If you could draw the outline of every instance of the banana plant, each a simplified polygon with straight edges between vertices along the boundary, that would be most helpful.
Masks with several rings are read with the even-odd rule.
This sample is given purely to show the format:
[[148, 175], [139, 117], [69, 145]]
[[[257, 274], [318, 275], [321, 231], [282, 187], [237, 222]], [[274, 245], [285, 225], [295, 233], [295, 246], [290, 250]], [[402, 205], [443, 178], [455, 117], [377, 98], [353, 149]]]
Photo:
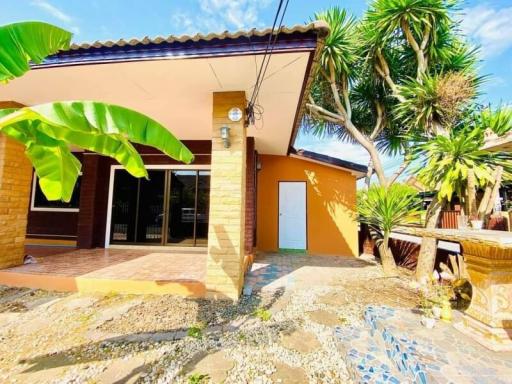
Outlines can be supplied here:
[[120, 106], [91, 101], [67, 101], [43, 104], [14, 110], [8, 109], [0, 110], [0, 131], [26, 146], [26, 154], [34, 166], [42, 191], [49, 200], [58, 200], [69, 201], [81, 167], [80, 163], [72, 154], [69, 147], [74, 146], [110, 157], [118, 161], [131, 174], [136, 177], [148, 177], [147, 171], [141, 158], [131, 142], [151, 146], [179, 161], [189, 164], [195, 156], [170, 131], [154, 120], [138, 112]]
[[[189, 164], [195, 157], [172, 133], [159, 123], [140, 113], [120, 106], [91, 101], [68, 101], [50, 103], [15, 109], [0, 109], [0, 132], [23, 144], [26, 148], [25, 152], [35, 169], [42, 191], [48, 200], [61, 200], [69, 203], [75, 185], [81, 170], [81, 164], [71, 151], [70, 145], [111, 157], [120, 163], [133, 176], [147, 178], [148, 174], [143, 162], [132, 142], [154, 147], [176, 160]], [[43, 22], [21, 22], [0, 27], [0, 82], [5, 83], [26, 73], [30, 68], [30, 63], [41, 63], [47, 56], [69, 48], [72, 34], [58, 27]]]
[[68, 49], [71, 41], [72, 33], [53, 25], [42, 22], [37, 22], [23, 22], [0, 26], [0, 82], [4, 83], [23, 75], [30, 69], [30, 62], [40, 64], [46, 57], [59, 51]]

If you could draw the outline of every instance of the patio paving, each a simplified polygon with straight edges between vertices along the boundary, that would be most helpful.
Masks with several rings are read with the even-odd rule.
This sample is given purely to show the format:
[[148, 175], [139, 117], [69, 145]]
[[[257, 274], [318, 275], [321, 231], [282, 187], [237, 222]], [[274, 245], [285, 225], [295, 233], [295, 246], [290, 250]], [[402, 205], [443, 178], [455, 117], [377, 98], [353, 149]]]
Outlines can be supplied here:
[[[364, 312], [365, 325], [361, 327], [347, 326], [338, 326], [335, 331], [339, 341], [339, 348], [344, 351], [352, 379], [359, 383], [411, 383], [426, 384], [430, 383], [469, 384], [491, 383], [496, 384], [506, 384], [511, 382], [512, 374], [512, 352], [493, 352], [456, 330], [453, 325], [438, 321], [433, 329], [428, 329], [420, 325], [420, 316], [415, 310], [394, 308], [382, 306], [368, 306]], [[459, 321], [459, 313], [455, 312], [455, 323]]]
[[351, 257], [322, 256], [282, 253], [265, 253], [258, 254], [245, 280], [245, 286], [250, 287], [255, 291], [263, 290], [270, 291], [282, 288], [289, 290], [301, 289], [310, 286], [322, 286], [336, 284], [341, 281], [345, 281], [357, 278], [358, 274], [354, 274], [354, 270], [361, 269], [361, 273], [368, 273], [372, 274], [376, 277], [381, 276], [373, 264]]
[[37, 263], [23, 265], [6, 269], [0, 271], [0, 284], [23, 287], [38, 288], [61, 291], [82, 292], [107, 292], [163, 294], [173, 294], [198, 296], [204, 293], [204, 288], [206, 257], [206, 253], [175, 251], [166, 252], [150, 250], [116, 249], [88, 249], [70, 250], [64, 253], [62, 248], [52, 247], [31, 247], [26, 250], [36, 258]]

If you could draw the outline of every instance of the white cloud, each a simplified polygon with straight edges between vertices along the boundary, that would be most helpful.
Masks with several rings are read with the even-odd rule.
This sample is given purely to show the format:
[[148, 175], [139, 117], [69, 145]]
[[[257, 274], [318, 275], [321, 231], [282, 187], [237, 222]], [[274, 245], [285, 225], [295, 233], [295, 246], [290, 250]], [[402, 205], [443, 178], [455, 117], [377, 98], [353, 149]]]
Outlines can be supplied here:
[[179, 28], [182, 33], [187, 34], [191, 34], [198, 31], [195, 30], [194, 21], [194, 19], [189, 15], [185, 13], [181, 12], [174, 14], [171, 19], [172, 23], [178, 28]]
[[225, 30], [244, 29], [255, 27], [261, 27], [263, 23], [260, 19], [260, 12], [271, 4], [271, 0], [197, 0], [200, 12], [200, 14], [194, 15], [188, 13], [180, 12], [173, 15], [171, 20], [177, 29], [181, 32], [190, 34], [197, 32], [220, 32]]
[[65, 23], [69, 26], [68, 27], [73, 33], [78, 34], [80, 33], [80, 29], [75, 23], [74, 18], [60, 9], [56, 7], [50, 3], [44, 0], [34, 0], [30, 4], [41, 9], [56, 19]]
[[462, 10], [461, 21], [461, 28], [463, 32], [481, 46], [482, 55], [486, 57], [496, 56], [512, 47], [512, 7], [497, 9], [492, 8], [488, 5], [479, 5]]

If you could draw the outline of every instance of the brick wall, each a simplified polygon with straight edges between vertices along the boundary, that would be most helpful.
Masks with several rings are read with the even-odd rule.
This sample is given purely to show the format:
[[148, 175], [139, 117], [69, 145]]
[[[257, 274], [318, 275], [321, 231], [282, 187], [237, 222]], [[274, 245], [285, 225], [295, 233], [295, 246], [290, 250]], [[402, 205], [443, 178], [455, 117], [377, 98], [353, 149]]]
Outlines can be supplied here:
[[[213, 93], [211, 181], [209, 229], [206, 287], [208, 297], [238, 299], [243, 283], [243, 264], [245, 252], [244, 240], [245, 236], [245, 211], [247, 146], [246, 129], [243, 124], [243, 119], [239, 122], [231, 122], [228, 118], [228, 110], [234, 106], [244, 110], [246, 101], [244, 92]], [[230, 126], [230, 137], [231, 145], [226, 149], [220, 136], [220, 128], [225, 125]]]
[[24, 146], [0, 134], [0, 268], [5, 268], [21, 264], [23, 263], [24, 253], [24, 245], [27, 222], [32, 173], [32, 167], [24, 153]]
[[78, 218], [77, 239], [77, 246], [80, 248], [88, 248], [103, 247], [105, 242], [105, 234], [106, 218], [108, 206], [108, 192], [110, 173], [110, 166], [113, 162], [109, 158], [92, 153], [84, 154], [82, 165], [82, 181], [80, 195], [80, 210]]
[[254, 137], [247, 137], [247, 153], [246, 190], [245, 235], [245, 250], [246, 254], [252, 254], [255, 243], [256, 219], [256, 167], [257, 155], [255, 151], [255, 144]]

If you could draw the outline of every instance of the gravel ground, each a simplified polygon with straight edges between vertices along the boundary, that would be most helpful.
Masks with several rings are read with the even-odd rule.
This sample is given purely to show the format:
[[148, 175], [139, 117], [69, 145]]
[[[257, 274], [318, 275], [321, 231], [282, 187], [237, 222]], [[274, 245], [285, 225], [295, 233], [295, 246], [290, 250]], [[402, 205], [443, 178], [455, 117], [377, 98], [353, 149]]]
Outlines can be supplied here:
[[[316, 311], [327, 312], [341, 324], [361, 324], [363, 308], [368, 304], [384, 304], [401, 307], [415, 307], [417, 297], [408, 287], [408, 277], [389, 279], [381, 278], [379, 266], [356, 269], [349, 277], [336, 279], [326, 284], [302, 289], [255, 292], [251, 297], [244, 297], [236, 304], [226, 301], [216, 302], [167, 296], [136, 296], [110, 295], [102, 296], [52, 293], [43, 291], [0, 287], [0, 383], [94, 383], [101, 382], [176, 383], [213, 382], [215, 365], [229, 367], [221, 375], [225, 383], [266, 383], [279, 382], [344, 383], [349, 382], [343, 359], [336, 345], [331, 326], [322, 325], [319, 320], [313, 321], [310, 315]], [[314, 344], [304, 345], [306, 349], [318, 344], [316, 349], [306, 351], [283, 345], [283, 336], [303, 332], [314, 337]], [[284, 374], [283, 365], [296, 374], [294, 381], [279, 381], [274, 378]], [[221, 361], [212, 358], [217, 351], [223, 351]], [[213, 369], [198, 372], [194, 367], [206, 367]], [[201, 381], [199, 374], [210, 374]], [[214, 360], [205, 365], [210, 357]]]

